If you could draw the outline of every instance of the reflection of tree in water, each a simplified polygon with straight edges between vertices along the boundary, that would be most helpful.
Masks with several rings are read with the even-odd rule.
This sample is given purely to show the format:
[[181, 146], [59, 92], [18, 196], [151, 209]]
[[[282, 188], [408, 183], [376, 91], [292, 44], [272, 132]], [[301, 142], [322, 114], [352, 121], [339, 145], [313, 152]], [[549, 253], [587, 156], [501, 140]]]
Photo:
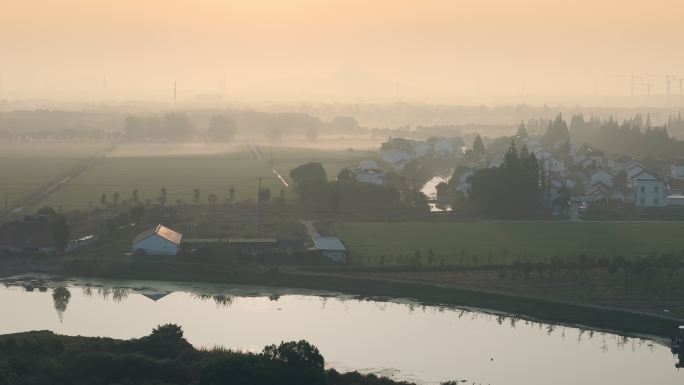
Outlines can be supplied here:
[[66, 287], [58, 287], [54, 289], [52, 295], [53, 299], [54, 307], [58, 314], [61, 323], [62, 321], [64, 312], [65, 312], [71, 296], [71, 294]]
[[234, 300], [232, 296], [218, 295], [194, 294], [194, 293], [190, 295], [195, 299], [202, 301], [213, 300], [217, 307], [218, 308], [226, 307], [227, 308], [231, 306]]
[[111, 297], [114, 302], [118, 303], [122, 301], [123, 299], [127, 298], [130, 292], [130, 289], [120, 288], [97, 288], [97, 295], [106, 300], [107, 300]]
[[89, 286], [85, 286], [81, 288], [81, 290], [84, 296], [91, 298], [93, 293], [92, 292], [92, 288]]
[[231, 304], [232, 306], [233, 301], [233, 297], [220, 295], [216, 295], [212, 297], [212, 298], [215, 303], [217, 307], [230, 307]]

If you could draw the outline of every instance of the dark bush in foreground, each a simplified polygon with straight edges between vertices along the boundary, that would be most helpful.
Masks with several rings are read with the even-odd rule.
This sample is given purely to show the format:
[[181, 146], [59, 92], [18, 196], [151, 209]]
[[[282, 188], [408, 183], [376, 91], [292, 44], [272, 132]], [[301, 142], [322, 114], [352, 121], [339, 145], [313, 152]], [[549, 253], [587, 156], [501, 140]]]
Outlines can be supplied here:
[[221, 349], [207, 350], [197, 350], [186, 341], [180, 327], [170, 324], [159, 326], [149, 335], [141, 338], [124, 341], [106, 338], [72, 337], [56, 335], [51, 332], [42, 331], [0, 336], [0, 385], [179, 385], [319, 385], [386, 385], [405, 384], [372, 375], [362, 375], [358, 373], [339, 373], [332, 369], [325, 371], [324, 359], [316, 347], [305, 341], [289, 342], [267, 346], [261, 354], [235, 352]]

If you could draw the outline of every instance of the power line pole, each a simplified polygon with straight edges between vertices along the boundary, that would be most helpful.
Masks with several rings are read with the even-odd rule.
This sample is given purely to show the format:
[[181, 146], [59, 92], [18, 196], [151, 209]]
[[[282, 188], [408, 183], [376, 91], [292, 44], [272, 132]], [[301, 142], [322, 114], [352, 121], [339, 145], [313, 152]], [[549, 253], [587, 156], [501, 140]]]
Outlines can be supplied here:
[[9, 194], [5, 193], [5, 217], [8, 217], [8, 195]]
[[257, 193], [258, 203], [257, 224], [257, 233], [260, 237], [261, 233], [261, 212], [262, 190], [262, 181], [263, 177], [259, 176], [257, 178], [259, 182], [258, 187], [258, 195]]

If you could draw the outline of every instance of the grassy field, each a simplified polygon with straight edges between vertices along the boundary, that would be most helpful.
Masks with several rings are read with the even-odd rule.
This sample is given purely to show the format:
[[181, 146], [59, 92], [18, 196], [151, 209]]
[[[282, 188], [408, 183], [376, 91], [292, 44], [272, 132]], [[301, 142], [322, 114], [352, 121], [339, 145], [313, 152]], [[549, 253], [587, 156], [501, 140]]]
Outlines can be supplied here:
[[27, 195], [65, 173], [79, 163], [106, 147], [104, 143], [0, 143], [0, 193], [4, 207], [4, 195], [7, 194], [10, 207], [19, 199]]
[[619, 256], [632, 257], [664, 253], [683, 253], [684, 243], [681, 236], [684, 232], [684, 222], [561, 222], [539, 221], [482, 221], [450, 223], [420, 222], [348, 222], [337, 224], [334, 229], [348, 247], [353, 261], [368, 264], [393, 264], [407, 258], [413, 258], [416, 251], [420, 252], [423, 263], [427, 264], [427, 256], [432, 249], [436, 262], [444, 259], [445, 263], [468, 265], [509, 264], [518, 261], [551, 259], [557, 257], [576, 257], [582, 254], [598, 258]]
[[192, 202], [194, 188], [200, 189], [202, 203], [206, 203], [209, 194], [216, 194], [221, 202], [228, 198], [231, 186], [235, 191], [235, 201], [256, 200], [258, 185], [257, 176], [263, 176], [262, 186], [271, 189], [271, 196], [275, 199], [283, 188], [288, 200], [296, 198], [292, 187], [286, 188], [273, 172], [273, 167], [282, 175], [286, 182], [291, 185], [288, 175], [291, 169], [310, 161], [322, 162], [330, 179], [334, 179], [341, 168], [356, 166], [359, 161], [373, 154], [367, 151], [349, 151], [336, 148], [322, 149], [256, 145], [264, 158], [260, 159], [246, 143], [191, 143], [185, 144], [163, 143], [122, 144], [102, 162], [77, 178], [46, 199], [42, 204], [67, 210], [99, 205], [101, 193], [105, 193], [110, 203], [115, 192], [119, 192], [121, 201], [131, 197], [133, 189], [137, 189], [140, 199], [156, 201], [162, 187], [167, 189], [167, 204], [175, 204], [179, 199], [186, 203]]

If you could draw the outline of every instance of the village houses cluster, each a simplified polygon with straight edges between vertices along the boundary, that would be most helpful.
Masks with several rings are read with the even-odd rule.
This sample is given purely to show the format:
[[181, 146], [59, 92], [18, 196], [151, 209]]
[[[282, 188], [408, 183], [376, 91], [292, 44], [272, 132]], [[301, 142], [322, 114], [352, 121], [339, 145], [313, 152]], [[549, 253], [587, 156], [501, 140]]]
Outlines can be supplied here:
[[[623, 154], [608, 156], [601, 150], [570, 144], [569, 156], [563, 159], [544, 147], [537, 138], [527, 137], [521, 140], [530, 152], [534, 153], [539, 163], [542, 176], [542, 198], [545, 206], [551, 208], [563, 197], [575, 202], [586, 202], [590, 204], [612, 202], [647, 207], [661, 207], [673, 205], [684, 205], [684, 196], [679, 186], [684, 185], [684, 161], [671, 164], [669, 175], [661, 175], [657, 172], [649, 169], [639, 161]], [[428, 156], [451, 157], [464, 165], [456, 176], [458, 180], [449, 183], [455, 191], [467, 196], [470, 186], [467, 179], [478, 169], [498, 166], [503, 163], [504, 152], [492, 156], [470, 159], [464, 156], [466, 150], [460, 138], [433, 138], [423, 141], [400, 138], [403, 145], [380, 149], [378, 158], [364, 160], [352, 171], [358, 182], [382, 185], [387, 183], [386, 171], [401, 171], [410, 161]]]

